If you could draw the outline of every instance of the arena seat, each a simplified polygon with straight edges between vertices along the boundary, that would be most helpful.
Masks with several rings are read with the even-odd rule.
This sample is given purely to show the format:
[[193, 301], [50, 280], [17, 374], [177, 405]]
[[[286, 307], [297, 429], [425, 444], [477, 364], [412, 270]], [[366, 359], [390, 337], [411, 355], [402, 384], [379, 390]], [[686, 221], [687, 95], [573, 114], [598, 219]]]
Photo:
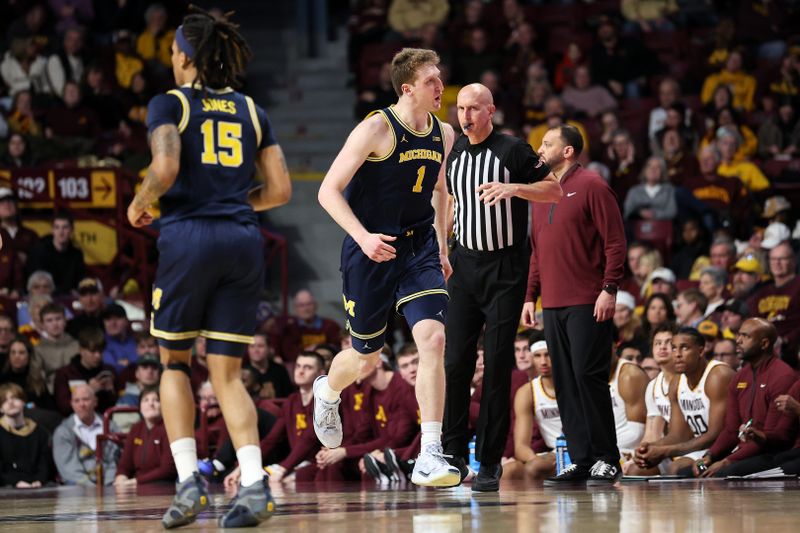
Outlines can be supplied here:
[[633, 225], [634, 240], [647, 242], [660, 251], [666, 263], [669, 259], [671, 255], [673, 241], [673, 220], [636, 220]]

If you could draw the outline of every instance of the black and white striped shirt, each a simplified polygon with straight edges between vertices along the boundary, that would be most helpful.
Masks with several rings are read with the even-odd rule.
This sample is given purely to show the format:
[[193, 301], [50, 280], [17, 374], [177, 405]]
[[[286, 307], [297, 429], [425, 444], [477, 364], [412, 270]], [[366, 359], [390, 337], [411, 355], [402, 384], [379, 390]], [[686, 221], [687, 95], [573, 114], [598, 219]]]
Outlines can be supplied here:
[[490, 207], [480, 200], [477, 188], [482, 184], [497, 181], [505, 183], [533, 183], [546, 177], [551, 171], [527, 143], [518, 138], [493, 131], [483, 142], [472, 146], [464, 134], [455, 143], [447, 161], [447, 180], [448, 192], [455, 197], [455, 215], [454, 233], [459, 244], [470, 250], [493, 251], [522, 244], [528, 237], [528, 202], [519, 198], [505, 199]]

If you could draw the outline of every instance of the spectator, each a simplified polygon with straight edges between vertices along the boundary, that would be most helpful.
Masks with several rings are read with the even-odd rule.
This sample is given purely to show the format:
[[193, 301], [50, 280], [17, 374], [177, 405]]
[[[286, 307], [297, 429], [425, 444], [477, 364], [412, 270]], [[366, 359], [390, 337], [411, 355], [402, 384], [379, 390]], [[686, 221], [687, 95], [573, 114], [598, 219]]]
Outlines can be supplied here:
[[[32, 230], [22, 225], [16, 196], [12, 190], [3, 186], [0, 190], [0, 228], [6, 231], [10, 237], [14, 248], [20, 261], [21, 265], [25, 265], [29, 251], [38, 239], [37, 234]], [[23, 159], [27, 156], [23, 155], [27, 150], [25, 141], [23, 137], [17, 134], [12, 134], [9, 138], [9, 151], [11, 151], [12, 144], [17, 145], [21, 142], [23, 145], [21, 153], [17, 151], [20, 148], [14, 148], [14, 153], [20, 154]]]
[[675, 30], [675, 24], [667, 17], [677, 15], [679, 11], [679, 2], [675, 0], [621, 0], [620, 9], [625, 21], [625, 33], [637, 33], [666, 32]]
[[142, 420], [132, 426], [127, 435], [118, 466], [113, 484], [117, 487], [134, 487], [140, 484], [159, 482], [173, 482], [177, 476], [177, 471], [173, 460], [165, 427], [162, 418], [159, 394], [157, 386], [149, 386], [142, 390], [138, 403]]
[[718, 85], [714, 91], [711, 100], [703, 106], [703, 113], [705, 120], [706, 129], [713, 132], [720, 110], [728, 108], [733, 108], [733, 93], [731, 89], [728, 85]]
[[[707, 468], [701, 477], [724, 477], [728, 475], [746, 475], [754, 472], [752, 465], [746, 459], [771, 451], [787, 450], [791, 445], [791, 427], [794, 422], [790, 417], [782, 416], [774, 402], [780, 396], [786, 394], [796, 379], [793, 369], [773, 355], [774, 346], [778, 336], [776, 328], [764, 319], [750, 318], [743, 324], [736, 340], [737, 350], [744, 364], [731, 381], [728, 392], [727, 405], [724, 428], [702, 460]], [[701, 475], [696, 464], [693, 468], [695, 477]]]
[[722, 362], [731, 367], [735, 371], [739, 370], [740, 362], [736, 350], [736, 344], [733, 339], [726, 338], [715, 341], [714, 348], [712, 355], [714, 360]]
[[[70, 396], [70, 411], [75, 413], [66, 418], [57, 428], [53, 437], [53, 456], [56, 467], [63, 483], [67, 485], [95, 486], [98, 482], [102, 485], [111, 485], [115, 479], [119, 449], [117, 445], [110, 441], [103, 442], [102, 464], [103, 478], [98, 480], [96, 458], [97, 436], [103, 432], [102, 420], [96, 412], [98, 402], [93, 388], [86, 384], [78, 384], [73, 389]], [[119, 430], [112, 421], [110, 430], [114, 432]]]
[[627, 251], [627, 275], [620, 284], [620, 289], [628, 292], [634, 296], [638, 301], [640, 300], [642, 287], [645, 283], [652, 269], [645, 270], [642, 258], [652, 250], [648, 244], [638, 241], [633, 241], [628, 244]]
[[37, 322], [41, 318], [33, 316], [30, 311], [30, 299], [35, 296], [45, 296], [51, 299], [55, 286], [52, 276], [49, 272], [42, 270], [37, 270], [29, 275], [26, 284], [26, 291], [27, 295], [25, 300], [18, 302], [17, 307], [17, 322], [21, 327], [28, 324], [32, 323], [32, 318], [36, 318]]
[[603, 112], [615, 110], [619, 104], [604, 86], [593, 84], [588, 66], [580, 65], [575, 68], [573, 81], [565, 87], [561, 95], [563, 102], [577, 113], [594, 119]]
[[74, 407], [70, 401], [70, 394], [75, 388], [77, 383], [86, 383], [94, 393], [93, 398], [94, 406], [101, 412], [115, 405], [117, 400], [117, 392], [115, 386], [115, 375], [113, 367], [103, 364], [102, 355], [105, 345], [105, 339], [102, 330], [94, 329], [84, 329], [78, 338], [79, 346], [79, 353], [72, 358], [69, 364], [56, 371], [54, 386], [54, 393], [58, 409], [64, 416], [68, 416]]
[[777, 112], [761, 124], [758, 133], [758, 154], [761, 159], [775, 159], [784, 160], [795, 156], [800, 146], [800, 122], [790, 100], [784, 99], [778, 108]]
[[197, 408], [199, 416], [196, 417], [195, 437], [197, 444], [197, 453], [200, 458], [210, 457], [219, 447], [226, 437], [226, 426], [220, 406], [210, 381], [204, 381], [197, 390]]
[[689, 147], [693, 152], [697, 142], [697, 135], [695, 131], [692, 127], [689, 115], [690, 111], [683, 102], [677, 101], [666, 107], [666, 115], [662, 129], [656, 132], [657, 139], [665, 132], [669, 130], [674, 130], [678, 132], [682, 140], [684, 146]]
[[139, 56], [146, 61], [158, 64], [163, 68], [172, 66], [171, 59], [172, 54], [171, 46], [174, 39], [175, 31], [167, 27], [168, 15], [166, 8], [160, 3], [150, 4], [145, 13], [145, 21], [146, 25], [144, 31], [140, 33], [136, 43], [136, 50]]
[[643, 288], [647, 294], [662, 294], [671, 300], [675, 297], [675, 288], [676, 278], [674, 273], [668, 268], [661, 267], [652, 271], [648, 277], [644, 287]]
[[[699, 286], [700, 292], [706, 297], [707, 303], [703, 316], [708, 317], [717, 312], [720, 307], [725, 304], [724, 294], [726, 287], [728, 276], [727, 271], [716, 267], [706, 267], [701, 272]], [[711, 319], [718, 323], [718, 316]]]
[[765, 200], [764, 207], [761, 214], [762, 218], [766, 220], [770, 224], [777, 222], [781, 223], [789, 227], [794, 227], [796, 225], [791, 203], [783, 196], [771, 196]]
[[741, 181], [729, 179], [721, 176], [716, 172], [720, 161], [719, 152], [714, 148], [709, 146], [701, 149], [699, 156], [699, 168], [700, 174], [687, 180], [684, 185], [696, 199], [702, 202], [710, 209], [716, 210], [721, 225], [729, 225], [734, 222], [740, 223], [749, 211], [747, 203], [747, 191]]
[[121, 101], [113, 94], [110, 81], [106, 78], [106, 74], [98, 64], [93, 64], [88, 66], [85, 78], [85, 84], [83, 88], [83, 97], [85, 105], [94, 110], [100, 121], [101, 130], [105, 131], [112, 130], [118, 128], [124, 115]]
[[254, 374], [256, 380], [260, 385], [260, 398], [286, 398], [292, 391], [292, 384], [288, 372], [284, 366], [272, 360], [267, 333], [256, 333], [252, 344], [248, 346], [247, 352], [249, 361], [247, 366]]
[[487, 32], [482, 28], [477, 28], [472, 30], [468, 48], [458, 53], [455, 59], [453, 78], [454, 82], [460, 85], [464, 85], [479, 80], [482, 73], [488, 70], [496, 71], [500, 65], [500, 58], [496, 53], [490, 50]]
[[527, 373], [531, 377], [536, 377], [531, 375], [533, 373], [532, 360], [532, 355], [530, 349], [531, 344], [529, 335], [528, 335], [523, 332], [517, 334], [514, 343], [514, 349], [516, 365], [515, 366], [516, 370]]
[[19, 385], [12, 383], [0, 384], [0, 393], [2, 417], [0, 421], [0, 485], [18, 488], [40, 488], [52, 481], [49, 439], [48, 433], [34, 421], [24, 416], [24, 412], [27, 396]]
[[47, 83], [46, 68], [47, 60], [39, 54], [38, 48], [33, 39], [26, 39], [14, 39], [0, 64], [0, 76], [8, 89], [10, 96], [14, 96], [21, 91], [32, 91], [38, 94], [45, 94], [50, 92]]
[[64, 32], [62, 46], [59, 51], [49, 56], [46, 67], [47, 79], [50, 87], [50, 91], [54, 96], [63, 97], [64, 84], [69, 80], [79, 84], [83, 78], [85, 66], [83, 50], [84, 44], [84, 35], [82, 29], [78, 27], [71, 27]]
[[708, 302], [707, 299], [698, 289], [691, 288], [683, 291], [678, 294], [675, 305], [675, 310], [677, 322], [680, 326], [687, 327], [696, 328], [703, 319], [703, 314]]
[[585, 60], [583, 52], [578, 43], [573, 41], [568, 44], [561, 61], [556, 67], [554, 74], [554, 89], [559, 92], [563, 90], [568, 84], [572, 83], [575, 70], [579, 65], [585, 64]]
[[67, 331], [71, 336], [77, 338], [82, 330], [86, 328], [98, 328], [103, 329], [104, 326], [102, 317], [105, 309], [105, 297], [102, 284], [100, 280], [96, 278], [84, 278], [79, 282], [77, 287], [79, 310], [72, 319], [68, 322]]
[[749, 309], [743, 300], [731, 298], [727, 300], [725, 305], [721, 307], [722, 312], [721, 321], [722, 332], [723, 338], [734, 340], [742, 324], [750, 315]]
[[599, 23], [597, 30], [597, 40], [590, 53], [590, 63], [592, 67], [592, 78], [595, 82], [606, 86], [616, 98], [624, 97], [633, 98], [640, 96], [646, 77], [649, 72], [647, 51], [638, 41], [626, 38], [620, 38], [616, 27], [610, 19], [606, 18]]
[[678, 245], [676, 250], [672, 257], [670, 268], [675, 274], [677, 279], [688, 279], [690, 275], [693, 265], [698, 257], [703, 256], [709, 248], [705, 236], [705, 231], [700, 221], [695, 218], [687, 218], [681, 222]]
[[56, 371], [67, 365], [70, 361], [79, 351], [78, 341], [66, 332], [66, 309], [60, 304], [52, 302], [42, 307], [40, 313], [43, 330], [40, 340], [35, 349], [36, 356], [41, 360], [47, 381], [48, 387], [52, 390]]
[[16, 299], [19, 295], [22, 284], [22, 266], [12, 239], [8, 233], [0, 226], [0, 259], [0, 295]]
[[64, 83], [62, 105], [57, 105], [48, 110], [44, 118], [45, 132], [46, 138], [62, 137], [61, 142], [71, 141], [76, 137], [86, 141], [92, 140], [100, 133], [100, 127], [98, 119], [94, 111], [83, 104], [80, 86], [75, 82], [70, 80]]
[[11, 132], [20, 134], [27, 137], [32, 137], [41, 136], [43, 132], [42, 126], [35, 115], [32, 106], [32, 98], [29, 90], [20, 90], [12, 97], [12, 105], [8, 120], [8, 125]]
[[740, 300], [747, 300], [760, 286], [764, 272], [763, 264], [755, 254], [751, 253], [739, 258], [733, 267], [732, 282], [732, 296]]
[[48, 45], [48, 37], [46, 33], [47, 12], [44, 6], [40, 3], [35, 3], [26, 10], [24, 15], [11, 22], [6, 35], [7, 42], [10, 43], [19, 38], [22, 39], [31, 38], [38, 46], [43, 48]]
[[698, 164], [691, 147], [687, 147], [685, 139], [677, 129], [666, 129], [658, 132], [657, 137], [660, 143], [659, 147], [653, 152], [661, 155], [666, 161], [669, 180], [676, 186], [682, 186], [687, 179], [698, 174]]
[[612, 143], [609, 147], [603, 161], [611, 171], [611, 184], [621, 203], [626, 197], [629, 190], [636, 185], [639, 180], [643, 164], [642, 158], [637, 152], [630, 133], [626, 130], [619, 130], [613, 134]]
[[439, 26], [446, 21], [450, 6], [448, 0], [392, 0], [388, 12], [388, 24], [393, 31], [407, 39], [416, 37], [421, 27], [430, 23]]
[[748, 302], [748, 307], [751, 311], [752, 316], [766, 319], [776, 328], [778, 338], [781, 342], [780, 347], [785, 359], [790, 364], [795, 364], [797, 356], [798, 343], [800, 339], [800, 280], [795, 273], [797, 265], [794, 252], [789, 242], [782, 242], [769, 250], [769, 267], [773, 280], [756, 292]]
[[27, 399], [34, 407], [47, 410], [54, 410], [56, 406], [53, 397], [49, 392], [41, 360], [35, 354], [29, 342], [23, 337], [17, 337], [10, 343], [8, 358], [2, 366], [2, 375], [0, 375], [0, 383], [13, 383], [19, 386], [24, 392]]
[[392, 86], [391, 77], [391, 63], [385, 62], [381, 67], [377, 86], [367, 88], [359, 93], [355, 111], [357, 120], [360, 120], [367, 116], [371, 111], [384, 108], [394, 103], [397, 99], [397, 95]]
[[[34, 160], [31, 151], [25, 138], [21, 133], [12, 133], [8, 137], [6, 149], [0, 158], [0, 167], [11, 168], [21, 168], [33, 166]], [[13, 192], [10, 194], [13, 196]]]
[[466, 0], [463, 4], [463, 9], [455, 18], [448, 31], [449, 41], [454, 49], [462, 49], [468, 47], [471, 33], [476, 28], [480, 27], [485, 28], [487, 23], [484, 7], [484, 2], [481, 0]]
[[791, 232], [785, 224], [778, 222], [773, 222], [767, 226], [762, 235], [760, 246], [763, 249], [768, 251], [780, 244], [790, 240]]
[[651, 110], [648, 122], [648, 134], [653, 144], [656, 140], [656, 134], [665, 126], [668, 108], [680, 100], [681, 94], [680, 84], [673, 78], [669, 77], [663, 79], [660, 83], [658, 89], [658, 106]]
[[285, 361], [294, 361], [298, 353], [306, 348], [316, 344], [325, 343], [338, 344], [340, 328], [334, 321], [317, 315], [317, 303], [312, 293], [306, 289], [302, 289], [295, 294], [293, 301], [295, 316], [289, 318], [283, 332], [280, 357]]
[[651, 295], [646, 302], [644, 308], [645, 309], [642, 324], [642, 331], [645, 338], [649, 338], [658, 327], [667, 323], [674, 323], [676, 318], [672, 304], [669, 298], [663, 294], [656, 293]]
[[753, 110], [756, 87], [756, 79], [742, 70], [743, 62], [742, 51], [734, 50], [729, 53], [723, 69], [717, 73], [709, 75], [704, 81], [701, 92], [701, 101], [705, 104], [711, 102], [717, 87], [721, 85], [726, 85], [731, 88], [733, 99], [732, 104], [734, 108], [749, 112]]
[[545, 109], [545, 103], [552, 95], [552, 89], [549, 83], [545, 80], [530, 80], [526, 83], [525, 90], [522, 100], [523, 112], [523, 122], [526, 127], [533, 124], [538, 124], [546, 120]]
[[44, 237], [32, 248], [26, 266], [26, 272], [30, 273], [37, 270], [44, 270], [52, 274], [55, 284], [55, 295], [69, 295], [77, 286], [84, 274], [84, 263], [83, 252], [73, 244], [72, 239], [74, 232], [74, 222], [69, 214], [57, 214], [53, 216], [52, 227], [52, 235]]
[[52, 298], [48, 295], [43, 294], [39, 295], [29, 295], [26, 303], [27, 305], [25, 309], [30, 313], [29, 321], [24, 323], [20, 321], [18, 331], [22, 335], [26, 336], [31, 344], [35, 346], [39, 343], [44, 329], [41, 319], [41, 311], [43, 307], [52, 302]]
[[103, 353], [103, 359], [104, 363], [113, 367], [116, 373], [120, 373], [130, 364], [136, 362], [137, 357], [136, 342], [132, 333], [125, 309], [116, 302], [106, 307], [102, 315], [105, 333], [105, 349]]
[[142, 392], [152, 387], [155, 390], [159, 384], [161, 372], [161, 365], [158, 356], [154, 353], [145, 353], [137, 359], [133, 365], [135, 368], [135, 382], [126, 384], [116, 405], [127, 406], [136, 406], [140, 404]]
[[718, 174], [725, 177], [737, 177], [749, 192], [756, 193], [769, 188], [770, 182], [756, 165], [745, 159], [737, 159], [736, 155], [741, 144], [741, 138], [738, 132], [728, 125], [718, 130], [716, 144], [721, 156], [721, 160], [717, 170]]
[[542, 59], [536, 49], [537, 34], [535, 28], [527, 22], [521, 22], [512, 32], [504, 49], [505, 62], [503, 70], [504, 74], [503, 78], [515, 91], [519, 91], [525, 83], [528, 66]]
[[0, 364], [4, 364], [7, 360], [10, 344], [15, 339], [17, 330], [13, 319], [9, 316], [4, 314], [0, 314]]
[[674, 187], [668, 180], [666, 163], [661, 157], [653, 156], [647, 160], [642, 170], [640, 177], [641, 184], [634, 186], [628, 191], [624, 204], [624, 214], [626, 219], [637, 218], [647, 220], [672, 220], [677, 213], [677, 206]]
[[93, 2], [90, 0], [49, 0], [50, 6], [57, 19], [55, 30], [60, 34], [67, 32], [78, 25], [88, 25], [93, 21], [94, 13]]
[[575, 127], [579, 130], [584, 142], [584, 152], [588, 151], [589, 147], [587, 134], [583, 125], [576, 121], [567, 118], [562, 100], [557, 96], [552, 96], [545, 101], [544, 107], [545, 121], [532, 128], [528, 136], [528, 143], [533, 147], [534, 151], [538, 150], [541, 146], [545, 134], [549, 129], [554, 128], [562, 124], [567, 124]]
[[115, 56], [115, 70], [116, 80], [119, 86], [124, 89], [130, 88], [133, 75], [144, 70], [144, 64], [135, 52], [131, 33], [126, 29], [121, 29], [115, 33], [114, 38]]
[[634, 296], [629, 292], [620, 290], [617, 294], [615, 311], [613, 319], [618, 332], [617, 342], [626, 342], [633, 341], [639, 332], [641, 326], [639, 318], [634, 313], [636, 306]]

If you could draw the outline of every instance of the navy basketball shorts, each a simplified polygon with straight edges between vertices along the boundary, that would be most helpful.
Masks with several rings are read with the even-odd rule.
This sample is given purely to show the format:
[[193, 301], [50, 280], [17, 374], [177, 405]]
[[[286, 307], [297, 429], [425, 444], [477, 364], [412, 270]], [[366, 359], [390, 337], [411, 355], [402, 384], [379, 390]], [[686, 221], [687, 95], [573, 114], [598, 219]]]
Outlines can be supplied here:
[[343, 279], [343, 297], [348, 329], [351, 335], [353, 348], [361, 354], [369, 354], [381, 350], [384, 344], [388, 315], [393, 309], [404, 316], [411, 329], [420, 320], [431, 319], [445, 323], [447, 312], [447, 293], [441, 266], [435, 232], [431, 229], [425, 229], [423, 235], [416, 234], [409, 237], [401, 237], [390, 243], [397, 251], [396, 258], [390, 261], [378, 263], [369, 259], [350, 236], [345, 238], [342, 249], [341, 268]]
[[191, 348], [197, 335], [207, 338], [207, 353], [241, 357], [252, 342], [256, 326], [256, 310], [263, 285], [264, 267], [263, 237], [255, 224], [243, 224], [229, 220], [208, 218], [178, 221], [163, 227], [157, 244], [160, 256], [152, 298], [151, 334], [158, 339], [159, 345], [169, 349], [182, 350]]

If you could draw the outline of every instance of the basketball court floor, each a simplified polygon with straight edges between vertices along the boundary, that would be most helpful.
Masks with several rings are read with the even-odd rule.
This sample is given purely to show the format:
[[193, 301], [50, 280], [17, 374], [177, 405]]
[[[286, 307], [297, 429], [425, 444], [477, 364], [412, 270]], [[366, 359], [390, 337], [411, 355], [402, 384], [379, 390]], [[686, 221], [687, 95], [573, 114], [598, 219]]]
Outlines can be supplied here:
[[[502, 483], [500, 494], [473, 494], [468, 487], [441, 490], [379, 487], [373, 484], [301, 485], [275, 490], [278, 508], [275, 516], [258, 528], [267, 531], [309, 533], [325, 532], [360, 533], [447, 533], [473, 531], [528, 533], [576, 531], [590, 533], [619, 532], [653, 533], [670, 532], [714, 532], [719, 533], [758, 532], [779, 533], [800, 531], [800, 481], [781, 481], [732, 482], [714, 481], [620, 483], [613, 487], [596, 489], [550, 489], [537, 484], [511, 481]], [[116, 533], [161, 531], [160, 518], [172, 495], [170, 486], [145, 486], [119, 493], [112, 488], [99, 493], [91, 489], [61, 487], [30, 492], [6, 489], [0, 492], [0, 533], [23, 532], [112, 532]], [[197, 522], [178, 531], [215, 531], [217, 517], [228, 500], [222, 489], [212, 491], [212, 510], [201, 515]]]

